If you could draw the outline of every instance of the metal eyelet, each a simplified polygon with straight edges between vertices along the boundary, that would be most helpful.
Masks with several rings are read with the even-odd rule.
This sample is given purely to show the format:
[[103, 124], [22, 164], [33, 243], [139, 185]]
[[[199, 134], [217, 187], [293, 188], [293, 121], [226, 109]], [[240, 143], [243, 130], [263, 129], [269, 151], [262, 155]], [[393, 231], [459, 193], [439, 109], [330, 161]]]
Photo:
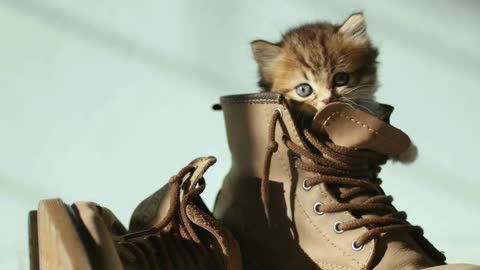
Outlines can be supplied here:
[[355, 251], [360, 251], [363, 247], [365, 245], [361, 245], [357, 247], [356, 245], [356, 241], [352, 241], [352, 249]]
[[344, 232], [344, 230], [339, 229], [338, 226], [344, 222], [341, 221], [336, 221], [333, 226], [333, 230], [338, 234], [340, 234]]
[[320, 212], [320, 208], [322, 204], [320, 202], [316, 202], [314, 205], [314, 207], [313, 207], [316, 214], [318, 215], [322, 215], [325, 213], [321, 211]]
[[307, 178], [305, 180], [304, 178], [303, 185], [302, 183], [303, 189], [306, 191], [308, 191], [313, 187], [309, 185], [308, 186], [306, 182], [310, 179]]
[[283, 113], [281, 109], [282, 108], [276, 108], [275, 111], [279, 113], [280, 117], [283, 117]]

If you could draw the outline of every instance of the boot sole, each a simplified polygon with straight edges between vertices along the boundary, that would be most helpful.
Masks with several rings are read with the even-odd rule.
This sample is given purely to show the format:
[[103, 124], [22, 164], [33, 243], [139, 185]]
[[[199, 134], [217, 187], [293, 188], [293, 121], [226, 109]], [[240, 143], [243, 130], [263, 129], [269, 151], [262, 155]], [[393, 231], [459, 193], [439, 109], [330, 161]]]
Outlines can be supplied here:
[[84, 270], [93, 269], [89, 255], [82, 236], [79, 232], [82, 227], [77, 217], [72, 208], [64, 204], [61, 199], [40, 200], [38, 211], [31, 211], [29, 214], [29, 234], [30, 256], [30, 268], [34, 270]]

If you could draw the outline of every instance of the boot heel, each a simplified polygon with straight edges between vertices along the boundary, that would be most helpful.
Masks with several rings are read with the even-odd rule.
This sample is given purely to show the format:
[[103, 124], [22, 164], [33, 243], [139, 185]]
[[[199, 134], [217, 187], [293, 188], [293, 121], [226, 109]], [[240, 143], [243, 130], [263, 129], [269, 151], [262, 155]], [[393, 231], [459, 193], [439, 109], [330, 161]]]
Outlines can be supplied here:
[[[39, 269], [58, 270], [62, 269], [83, 270], [92, 269], [87, 252], [72, 218], [68, 207], [63, 203], [61, 199], [52, 199], [40, 201], [36, 217], [31, 215], [30, 233], [33, 239], [30, 242], [32, 254], [31, 259], [32, 270], [37, 265]], [[33, 227], [35, 222], [37, 226], [37, 232]], [[37, 243], [35, 243], [35, 234], [38, 236]], [[37, 245], [37, 251], [35, 254], [35, 245]], [[34, 262], [37, 256], [37, 264]]]
[[28, 233], [29, 237], [29, 250], [30, 266], [30, 270], [39, 270], [39, 259], [38, 238], [37, 213], [37, 211], [30, 211], [28, 217], [28, 225], [29, 229]]

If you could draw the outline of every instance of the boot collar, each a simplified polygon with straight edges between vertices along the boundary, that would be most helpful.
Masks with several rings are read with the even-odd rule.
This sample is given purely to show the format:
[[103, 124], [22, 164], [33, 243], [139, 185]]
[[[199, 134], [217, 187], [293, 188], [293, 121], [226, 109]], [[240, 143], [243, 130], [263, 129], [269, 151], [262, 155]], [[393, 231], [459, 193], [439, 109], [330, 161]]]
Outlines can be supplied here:
[[[406, 151], [409, 147], [411, 143], [409, 137], [405, 133], [391, 125], [387, 122], [380, 119], [359, 109], [357, 109], [348, 104], [336, 102], [329, 104], [315, 115], [312, 121], [311, 127], [311, 131], [317, 134], [326, 134], [334, 144], [344, 147], [369, 150], [391, 157], [395, 157]], [[390, 107], [389, 113], [384, 117], [387, 121], [393, 108]]]
[[[345, 147], [369, 150], [391, 157], [396, 157], [403, 153], [410, 147], [411, 143], [409, 136], [397, 128], [389, 124], [389, 120], [390, 116], [393, 111], [393, 107], [385, 104], [380, 105], [382, 113], [381, 119], [345, 103], [335, 102], [329, 104], [315, 115], [310, 128], [316, 135], [325, 134], [337, 145]], [[280, 94], [269, 92], [261, 92], [263, 93], [232, 95], [221, 97], [221, 103], [241, 103], [254, 104], [258, 103], [267, 104], [277, 104], [281, 105], [288, 110], [288, 105], [284, 97]]]

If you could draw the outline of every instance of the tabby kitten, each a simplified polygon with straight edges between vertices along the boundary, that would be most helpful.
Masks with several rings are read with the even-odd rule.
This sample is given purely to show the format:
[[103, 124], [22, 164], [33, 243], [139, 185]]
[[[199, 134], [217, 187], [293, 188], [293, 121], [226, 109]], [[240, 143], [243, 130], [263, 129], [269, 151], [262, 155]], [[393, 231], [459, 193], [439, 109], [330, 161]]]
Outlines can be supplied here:
[[[379, 105], [375, 99], [375, 93], [377, 89], [377, 61], [378, 51], [371, 43], [367, 35], [365, 20], [363, 14], [357, 13], [352, 15], [342, 24], [318, 23], [306, 24], [289, 30], [277, 44], [262, 40], [256, 40], [251, 43], [253, 54], [258, 65], [260, 78], [259, 85], [264, 91], [270, 91], [279, 93], [285, 96], [293, 112], [300, 116], [304, 120], [311, 120], [316, 113], [331, 102], [345, 102], [379, 117], [383, 116]], [[405, 163], [413, 162], [417, 156], [417, 149], [413, 143], [406, 152], [392, 159]]]
[[377, 49], [372, 46], [367, 35], [365, 22], [363, 14], [352, 14], [341, 26], [328, 23], [318, 23], [306, 24], [289, 30], [278, 43], [272, 43], [262, 40], [256, 40], [251, 43], [253, 54], [258, 65], [260, 78], [259, 85], [264, 91], [276, 92], [284, 95], [295, 112], [301, 112], [304, 116], [311, 117], [330, 102], [345, 102], [365, 110], [373, 114], [377, 113], [378, 105], [375, 101], [374, 95], [377, 88], [376, 60], [378, 53]]

